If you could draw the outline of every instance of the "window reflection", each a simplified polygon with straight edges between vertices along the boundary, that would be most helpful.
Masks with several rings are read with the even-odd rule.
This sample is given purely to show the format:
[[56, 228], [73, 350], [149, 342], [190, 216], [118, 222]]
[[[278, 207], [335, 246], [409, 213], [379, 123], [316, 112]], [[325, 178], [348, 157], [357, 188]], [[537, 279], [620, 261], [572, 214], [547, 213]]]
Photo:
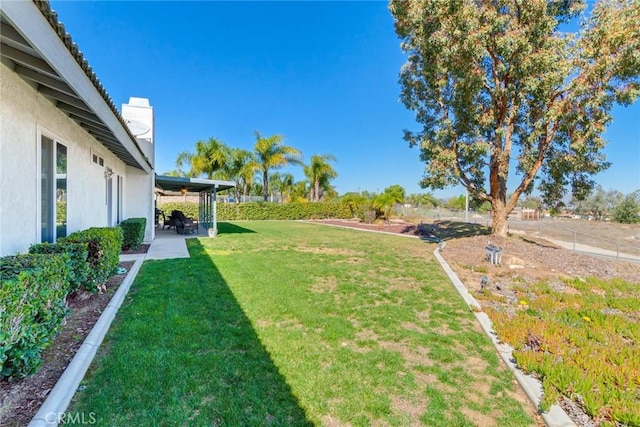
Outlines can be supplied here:
[[59, 143], [56, 145], [56, 238], [66, 237], [67, 233], [67, 147]]

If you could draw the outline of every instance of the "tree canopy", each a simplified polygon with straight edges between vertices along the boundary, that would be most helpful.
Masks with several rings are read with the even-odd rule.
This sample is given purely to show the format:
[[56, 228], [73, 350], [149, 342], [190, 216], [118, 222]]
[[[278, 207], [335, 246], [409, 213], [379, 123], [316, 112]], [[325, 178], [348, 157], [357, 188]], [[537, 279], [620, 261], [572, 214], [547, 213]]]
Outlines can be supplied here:
[[[601, 135], [612, 119], [610, 111], [615, 102], [626, 106], [635, 101], [640, 91], [640, 0], [603, 0], [596, 3], [587, 14], [585, 1], [509, 0], [484, 1], [462, 0], [392, 0], [390, 6], [401, 45], [408, 58], [400, 73], [401, 99], [407, 108], [415, 111], [421, 131], [405, 131], [405, 140], [420, 149], [425, 168], [421, 185], [426, 188], [438, 189], [457, 184], [463, 184], [475, 199], [492, 203], [493, 234], [506, 235], [507, 218], [521, 195], [531, 193], [536, 180], [544, 202], [549, 206], [562, 199], [569, 186], [575, 198], [583, 198], [594, 185], [593, 176], [610, 166], [602, 152], [606, 142]], [[578, 19], [582, 28], [576, 33], [563, 33], [561, 25]], [[519, 176], [515, 191], [507, 196], [507, 185], [511, 169]]]
[[630, 224], [640, 222], [640, 190], [637, 190], [627, 195], [615, 209], [613, 213], [613, 219], [618, 222]]

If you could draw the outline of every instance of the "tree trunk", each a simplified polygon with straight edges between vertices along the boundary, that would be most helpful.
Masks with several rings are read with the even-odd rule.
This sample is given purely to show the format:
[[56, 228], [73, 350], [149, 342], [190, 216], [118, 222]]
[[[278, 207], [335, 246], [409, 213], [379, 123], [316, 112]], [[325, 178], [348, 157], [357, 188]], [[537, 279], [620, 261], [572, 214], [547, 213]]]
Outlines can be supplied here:
[[313, 201], [318, 202], [319, 200], [319, 181], [316, 179], [314, 183], [314, 190]]
[[263, 193], [264, 201], [266, 202], [268, 199], [268, 194], [269, 196], [268, 189], [268, 171], [264, 171], [263, 174]]
[[509, 212], [503, 202], [494, 200], [492, 204], [492, 216], [493, 214], [492, 223], [491, 234], [495, 236], [506, 237], [508, 230], [508, 218]]

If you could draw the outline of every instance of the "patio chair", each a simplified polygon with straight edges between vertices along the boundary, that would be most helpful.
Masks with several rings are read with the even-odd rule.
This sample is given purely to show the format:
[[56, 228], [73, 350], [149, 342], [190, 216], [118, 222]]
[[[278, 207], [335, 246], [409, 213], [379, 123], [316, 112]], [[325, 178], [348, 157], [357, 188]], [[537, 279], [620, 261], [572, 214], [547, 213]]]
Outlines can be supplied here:
[[[174, 218], [174, 224], [176, 228], [177, 233], [182, 234], [193, 233], [197, 234], [198, 230], [198, 223], [194, 219], [186, 217], [182, 211], [177, 210], [172, 212], [172, 218]], [[175, 212], [175, 217], [173, 216]]]
[[163, 231], [165, 228], [170, 229], [172, 228], [176, 229], [176, 221], [178, 217], [176, 213], [179, 211], [173, 210], [171, 214], [168, 221], [166, 219], [163, 223]]

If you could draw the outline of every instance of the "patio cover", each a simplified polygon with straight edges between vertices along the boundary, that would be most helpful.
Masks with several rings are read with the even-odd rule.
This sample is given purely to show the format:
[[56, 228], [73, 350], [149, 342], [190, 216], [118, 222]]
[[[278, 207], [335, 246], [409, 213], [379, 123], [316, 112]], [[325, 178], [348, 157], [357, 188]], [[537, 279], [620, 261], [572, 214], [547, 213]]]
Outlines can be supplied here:
[[212, 228], [217, 229], [217, 192], [230, 189], [235, 187], [235, 183], [231, 181], [179, 177], [156, 175], [155, 180], [155, 187], [164, 191], [181, 192], [184, 188], [188, 192], [195, 192], [199, 193], [199, 226], [207, 229]]

